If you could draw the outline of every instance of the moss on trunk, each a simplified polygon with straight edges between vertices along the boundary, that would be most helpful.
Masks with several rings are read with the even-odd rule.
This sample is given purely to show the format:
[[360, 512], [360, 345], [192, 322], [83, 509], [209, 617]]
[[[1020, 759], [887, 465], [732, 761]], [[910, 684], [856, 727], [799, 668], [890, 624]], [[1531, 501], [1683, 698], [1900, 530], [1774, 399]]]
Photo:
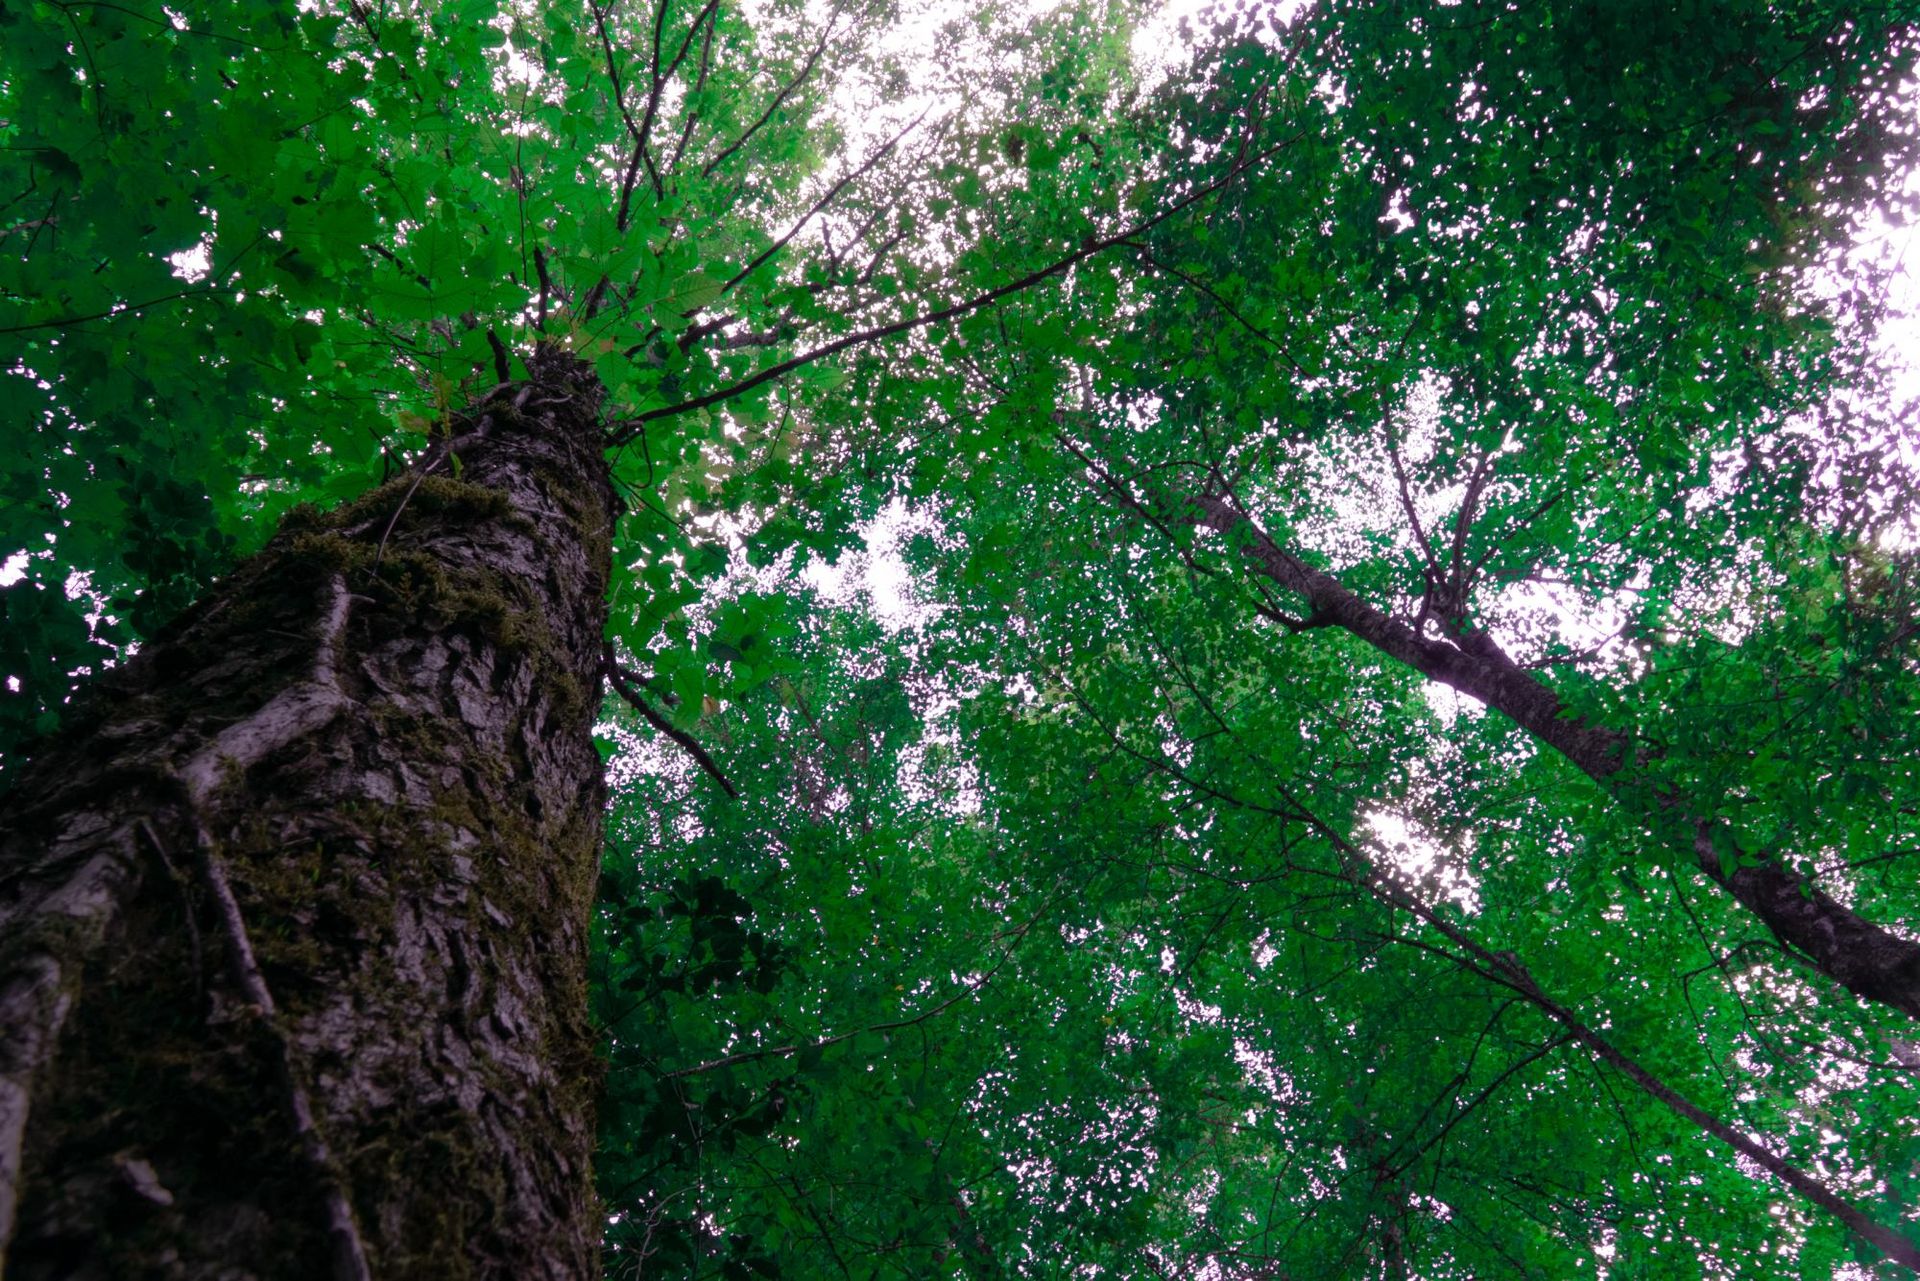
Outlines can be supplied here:
[[103, 679], [72, 726], [40, 750], [13, 790], [0, 836], [0, 1019], [23, 1033], [0, 1051], [0, 1236], [9, 1277], [308, 1277], [583, 1278], [594, 1274], [598, 1221], [588, 1170], [598, 1069], [585, 998], [585, 940], [604, 804], [593, 740], [613, 503], [598, 434], [599, 391], [589, 371], [559, 353], [537, 353], [528, 382], [501, 386], [452, 425], [458, 475], [440, 448], [412, 472], [331, 513], [297, 509], [271, 542], [123, 669]]

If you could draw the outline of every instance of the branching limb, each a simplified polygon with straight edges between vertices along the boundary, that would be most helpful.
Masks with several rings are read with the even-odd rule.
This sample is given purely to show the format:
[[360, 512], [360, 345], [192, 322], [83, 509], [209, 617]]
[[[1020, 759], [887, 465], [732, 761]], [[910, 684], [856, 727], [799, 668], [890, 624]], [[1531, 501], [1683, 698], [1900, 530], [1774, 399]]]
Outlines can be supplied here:
[[1420, 519], [1413, 496], [1411, 482], [1405, 466], [1391, 413], [1383, 419], [1383, 430], [1389, 459], [1396, 481], [1400, 502], [1421, 553], [1428, 573], [1437, 574], [1439, 569], [1437, 555]]
[[[689, 104], [674, 150], [665, 167], [665, 173], [676, 176], [699, 118], [699, 112]], [[705, 88], [711, 69], [713, 48], [717, 29], [717, 21], [706, 22], [699, 62], [691, 94], [697, 94]], [[709, 6], [709, 12], [717, 12], [717, 3]]]
[[[665, 190], [661, 174], [651, 155], [651, 138], [665, 87], [674, 77], [684, 62], [695, 40], [717, 13], [720, 0], [709, 0], [693, 21], [674, 56], [663, 70], [660, 64], [661, 28], [666, 14], [666, 0], [662, 0], [653, 33], [652, 74], [649, 95], [642, 119], [636, 147], [643, 157], [656, 198], [664, 198]], [[623, 198], [616, 225], [622, 231], [626, 230], [630, 213], [630, 187]]]
[[836, 11], [798, 73], [776, 93], [760, 116], [737, 138], [705, 163], [702, 167], [700, 175], [702, 179], [708, 178], [723, 163], [748, 143], [773, 117], [791, 96], [809, 79], [832, 36], [840, 14]]
[[1311, 612], [1304, 616], [1291, 615], [1268, 603], [1256, 602], [1252, 606], [1257, 614], [1278, 624], [1290, 633], [1295, 634], [1307, 631], [1336, 626], [1336, 621], [1329, 615], [1320, 611]]
[[1835, 1216], [1855, 1235], [1906, 1268], [1920, 1273], [1920, 1243], [1869, 1218], [1858, 1207], [1747, 1134], [1713, 1116], [1669, 1086], [1545, 992], [1516, 955], [1483, 946], [1379, 870], [1367, 854], [1289, 794], [1287, 799], [1303, 820], [1341, 853], [1350, 875], [1384, 904], [1409, 914], [1453, 944], [1459, 954], [1448, 954], [1456, 963], [1521, 997], [1564, 1031], [1563, 1040], [1573, 1040], [1681, 1118], [1742, 1155], [1782, 1183]]
[[[634, 133], [634, 156], [645, 164], [656, 199], [664, 194], [661, 178], [651, 154], [650, 136], [667, 76], [661, 70], [661, 46], [670, 0], [659, 0], [652, 23], [649, 92], [641, 123]], [[630, 213], [630, 201], [634, 171], [630, 162], [615, 227], [624, 232]]]
[[632, 438], [648, 422], [718, 405], [821, 360], [872, 342], [962, 317], [1069, 271], [1080, 263], [1156, 227], [1215, 194], [1252, 169], [1294, 143], [1301, 135], [1296, 134], [1245, 159], [1219, 178], [1201, 186], [1154, 215], [1114, 235], [1086, 240], [1079, 249], [1015, 280], [956, 303], [842, 337], [778, 363], [708, 394], [646, 411], [615, 425], [612, 439], [616, 445]]
[[1164, 519], [1149, 509], [1129, 485], [1069, 438], [1062, 432], [1056, 431], [1056, 441], [1070, 454], [1080, 462], [1094, 482], [1096, 490], [1103, 489], [1144, 523], [1161, 534], [1175, 550], [1192, 573], [1211, 577], [1215, 572], [1197, 562], [1191, 552]]
[[724, 296], [784, 249], [809, 222], [832, 204], [846, 188], [866, 175], [924, 120], [930, 109], [930, 105], [878, 148], [864, 161], [833, 184], [792, 226], [788, 231], [740, 269], [722, 285], [720, 295]]
[[[1541, 742], [1555, 748], [1591, 779], [1616, 792], [1636, 785], [1624, 772], [1634, 763], [1631, 736], [1613, 728], [1588, 723], [1564, 703], [1554, 689], [1515, 664], [1482, 633], [1462, 628], [1451, 641], [1429, 637], [1369, 604], [1338, 579], [1277, 542], [1253, 521], [1230, 495], [1209, 491], [1188, 495], [1196, 522], [1234, 539], [1252, 571], [1307, 600], [1311, 609], [1386, 655], [1505, 714]], [[1823, 891], [1796, 868], [1766, 850], [1741, 847], [1725, 823], [1701, 821], [1690, 809], [1692, 798], [1671, 789], [1654, 795], [1670, 840], [1688, 839], [1699, 868], [1763, 920], [1783, 944], [1800, 950], [1851, 992], [1920, 1019], [1920, 943], [1868, 920]]]
[[[603, 55], [607, 76], [613, 91], [615, 107], [635, 145], [623, 175], [619, 211], [615, 224], [624, 230], [623, 218], [628, 212], [633, 186], [646, 149], [644, 135], [626, 103], [624, 85], [619, 72], [618, 59], [607, 25], [607, 9], [596, 2], [590, 6]], [[655, 13], [653, 26], [654, 44], [654, 62], [657, 68], [659, 38], [668, 0], [660, 0]]]

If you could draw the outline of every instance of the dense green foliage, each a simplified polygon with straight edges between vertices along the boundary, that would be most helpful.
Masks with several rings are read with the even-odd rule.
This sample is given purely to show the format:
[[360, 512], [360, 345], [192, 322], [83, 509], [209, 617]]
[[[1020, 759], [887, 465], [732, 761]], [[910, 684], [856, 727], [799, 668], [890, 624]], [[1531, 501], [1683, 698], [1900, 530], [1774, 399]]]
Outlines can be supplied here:
[[[1120, 3], [914, 11], [881, 0], [277, 6], [20, 1], [0, 11], [0, 326], [4, 339], [0, 766], [55, 723], [73, 685], [162, 624], [297, 503], [351, 497], [542, 341], [570, 344], [608, 385], [610, 465], [625, 494], [610, 638], [643, 701], [705, 760], [614, 701], [605, 722], [615, 782], [595, 967], [610, 1060], [599, 1167], [611, 1275], [1409, 1277], [1893, 1275], [1872, 1244], [1647, 1089], [1652, 1079], [1819, 1182], [1879, 1227], [1920, 1239], [1920, 1038], [1897, 1005], [1857, 998], [1775, 935], [1703, 868], [1776, 865], [1895, 934], [1920, 929], [1920, 720], [1912, 443], [1878, 337], [1891, 267], [1855, 241], [1912, 215], [1914, 13], [1852, 2], [1317, 4], [1287, 19], [1251, 3], [1182, 26]], [[1437, 645], [1486, 654], [1622, 743], [1619, 774], [1596, 778], [1474, 698], [1446, 690], [1258, 570], [1257, 546], [1278, 547]], [[1229, 501], [1254, 521], [1225, 532], [1196, 515], [1199, 498]]]

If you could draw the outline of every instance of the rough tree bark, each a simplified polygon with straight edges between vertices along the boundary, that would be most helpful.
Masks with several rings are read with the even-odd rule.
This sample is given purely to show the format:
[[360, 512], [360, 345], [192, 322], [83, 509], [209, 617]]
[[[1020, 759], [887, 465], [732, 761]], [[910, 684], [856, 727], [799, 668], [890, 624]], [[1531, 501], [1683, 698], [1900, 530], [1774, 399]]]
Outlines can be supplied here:
[[75, 723], [33, 757], [0, 814], [0, 1264], [12, 1278], [585, 1278], [595, 1274], [599, 1223], [588, 1180], [597, 1061], [585, 994], [586, 937], [604, 805], [601, 765], [593, 743], [614, 503], [598, 431], [599, 386], [570, 356], [539, 351], [526, 381], [499, 386], [461, 416], [415, 470], [332, 513], [296, 510], [268, 544], [123, 668], [101, 679]]
[[[1627, 736], [1607, 727], [1589, 724], [1563, 705], [1553, 690], [1513, 662], [1486, 635], [1458, 625], [1452, 640], [1429, 637], [1367, 603], [1334, 577], [1310, 565], [1274, 541], [1226, 495], [1199, 492], [1186, 500], [1199, 524], [1240, 541], [1242, 554], [1254, 571], [1307, 601], [1309, 623], [1340, 628], [1407, 666], [1502, 713], [1608, 790], [1634, 799]], [[1735, 848], [1732, 833], [1698, 812], [1688, 797], [1667, 791], [1653, 796], [1651, 810], [1670, 837], [1691, 850], [1700, 869], [1763, 922], [1780, 943], [1856, 995], [1920, 1020], [1920, 943], [1863, 918], [1821, 890], [1797, 870], [1762, 852], [1742, 849], [1736, 867], [1720, 857], [1719, 848]]]

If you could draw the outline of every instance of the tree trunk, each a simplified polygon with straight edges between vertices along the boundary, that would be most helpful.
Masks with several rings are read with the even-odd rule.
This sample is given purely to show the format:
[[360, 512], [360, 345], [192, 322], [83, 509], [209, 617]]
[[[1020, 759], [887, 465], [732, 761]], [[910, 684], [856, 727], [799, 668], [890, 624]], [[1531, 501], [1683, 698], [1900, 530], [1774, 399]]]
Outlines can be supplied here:
[[602, 769], [593, 742], [614, 504], [598, 430], [599, 385], [571, 356], [538, 351], [528, 381], [500, 386], [460, 417], [415, 471], [328, 515], [298, 508], [268, 544], [127, 665], [98, 681], [90, 702], [20, 775], [0, 819], [0, 1242], [12, 1278], [586, 1278], [595, 1274], [599, 1226], [588, 1170], [598, 1063], [585, 992], [586, 939], [603, 813]]

